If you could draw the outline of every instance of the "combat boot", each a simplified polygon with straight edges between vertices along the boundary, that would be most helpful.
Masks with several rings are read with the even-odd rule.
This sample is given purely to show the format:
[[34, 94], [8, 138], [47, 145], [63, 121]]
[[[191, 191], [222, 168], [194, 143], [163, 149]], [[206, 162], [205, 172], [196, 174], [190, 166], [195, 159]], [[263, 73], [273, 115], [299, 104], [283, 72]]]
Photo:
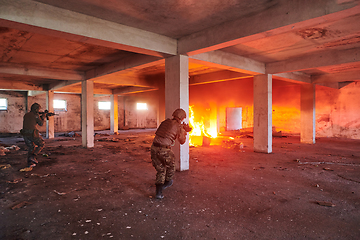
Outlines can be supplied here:
[[164, 197], [162, 193], [163, 188], [163, 184], [156, 184], [156, 198], [159, 199], [163, 199]]
[[171, 181], [165, 181], [164, 186], [163, 184], [163, 189], [165, 189], [171, 186], [172, 186], [173, 182], [173, 180], [169, 180]]

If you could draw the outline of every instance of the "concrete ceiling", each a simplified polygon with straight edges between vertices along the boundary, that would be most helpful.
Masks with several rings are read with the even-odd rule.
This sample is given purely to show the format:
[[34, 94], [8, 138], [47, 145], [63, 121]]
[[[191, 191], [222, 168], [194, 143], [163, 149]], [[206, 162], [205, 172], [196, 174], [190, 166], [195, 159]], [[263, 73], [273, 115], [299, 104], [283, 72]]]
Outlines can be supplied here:
[[69, 92], [81, 92], [81, 80], [95, 81], [94, 92], [98, 94], [124, 94], [155, 89], [164, 82], [165, 58], [180, 54], [189, 56], [189, 66], [190, 84], [196, 84], [245, 78], [259, 74], [272, 73], [274, 78], [297, 83], [314, 83], [339, 88], [349, 82], [360, 80], [360, 4], [358, 0], [211, 0], [204, 1], [190, 0], [177, 1], [149, 0], [61, 0], [0, 0], [0, 89]]

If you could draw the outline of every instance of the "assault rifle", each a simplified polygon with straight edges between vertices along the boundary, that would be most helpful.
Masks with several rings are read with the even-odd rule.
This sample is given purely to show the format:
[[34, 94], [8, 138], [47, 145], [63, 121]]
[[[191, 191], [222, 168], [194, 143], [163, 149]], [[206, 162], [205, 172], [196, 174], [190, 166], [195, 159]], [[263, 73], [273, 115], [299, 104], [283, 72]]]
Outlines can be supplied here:
[[190, 124], [184, 123], [181, 124], [183, 128], [186, 132], [189, 132], [193, 129], [188, 125]]
[[59, 115], [52, 112], [48, 112], [50, 111], [46, 110], [43, 112], [39, 112], [40, 115], [45, 115], [46, 119], [49, 120], [49, 117], [56, 115]]

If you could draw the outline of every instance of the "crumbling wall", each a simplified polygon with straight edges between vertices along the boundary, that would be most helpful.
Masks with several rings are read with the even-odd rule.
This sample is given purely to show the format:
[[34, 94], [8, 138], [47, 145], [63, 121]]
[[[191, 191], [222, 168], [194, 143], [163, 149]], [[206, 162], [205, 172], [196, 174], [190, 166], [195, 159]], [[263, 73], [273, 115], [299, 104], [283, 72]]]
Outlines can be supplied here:
[[23, 122], [23, 117], [26, 112], [26, 107], [24, 94], [20, 92], [2, 91], [0, 91], [0, 98], [6, 98], [8, 103], [8, 109], [6, 110], [1, 110], [0, 113], [0, 133], [19, 133], [20, 129], [22, 128]]
[[[123, 122], [121, 126], [119, 117], [119, 129], [122, 125], [126, 128], [156, 128], [157, 126], [158, 97], [155, 90], [151, 92], [147, 92], [129, 95], [122, 97], [122, 110], [124, 113], [125, 119], [124, 117]], [[137, 103], [147, 103], [148, 109], [146, 110], [137, 110]], [[119, 100], [119, 110], [120, 108], [120, 102]]]
[[316, 136], [323, 137], [342, 137], [356, 139], [360, 139], [360, 102], [359, 98], [360, 94], [360, 82], [354, 82], [338, 90], [320, 86], [316, 86]]

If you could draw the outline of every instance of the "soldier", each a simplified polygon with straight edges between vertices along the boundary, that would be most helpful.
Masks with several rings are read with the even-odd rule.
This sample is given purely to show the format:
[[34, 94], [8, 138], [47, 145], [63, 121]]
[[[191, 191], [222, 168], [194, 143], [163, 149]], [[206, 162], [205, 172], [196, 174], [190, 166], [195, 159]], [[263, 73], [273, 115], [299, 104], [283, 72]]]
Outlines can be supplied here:
[[155, 137], [152, 144], [151, 149], [151, 155], [152, 163], [157, 172], [156, 177], [156, 198], [161, 199], [163, 198], [162, 190], [169, 187], [173, 184], [173, 179], [175, 171], [175, 156], [170, 147], [175, 145], [175, 141], [177, 138], [180, 144], [184, 144], [186, 140], [186, 135], [191, 129], [188, 125], [182, 122], [186, 117], [186, 112], [182, 109], [177, 109], [172, 114], [173, 118], [164, 120], [160, 125], [155, 133]]
[[39, 114], [41, 107], [39, 103], [34, 103], [31, 107], [31, 111], [25, 114], [23, 120], [23, 129], [20, 131], [28, 148], [27, 162], [29, 167], [35, 167], [38, 162], [36, 159], [36, 155], [40, 153], [40, 152], [44, 147], [44, 141], [40, 135], [38, 130], [37, 125], [42, 126], [45, 120], [46, 114]]

